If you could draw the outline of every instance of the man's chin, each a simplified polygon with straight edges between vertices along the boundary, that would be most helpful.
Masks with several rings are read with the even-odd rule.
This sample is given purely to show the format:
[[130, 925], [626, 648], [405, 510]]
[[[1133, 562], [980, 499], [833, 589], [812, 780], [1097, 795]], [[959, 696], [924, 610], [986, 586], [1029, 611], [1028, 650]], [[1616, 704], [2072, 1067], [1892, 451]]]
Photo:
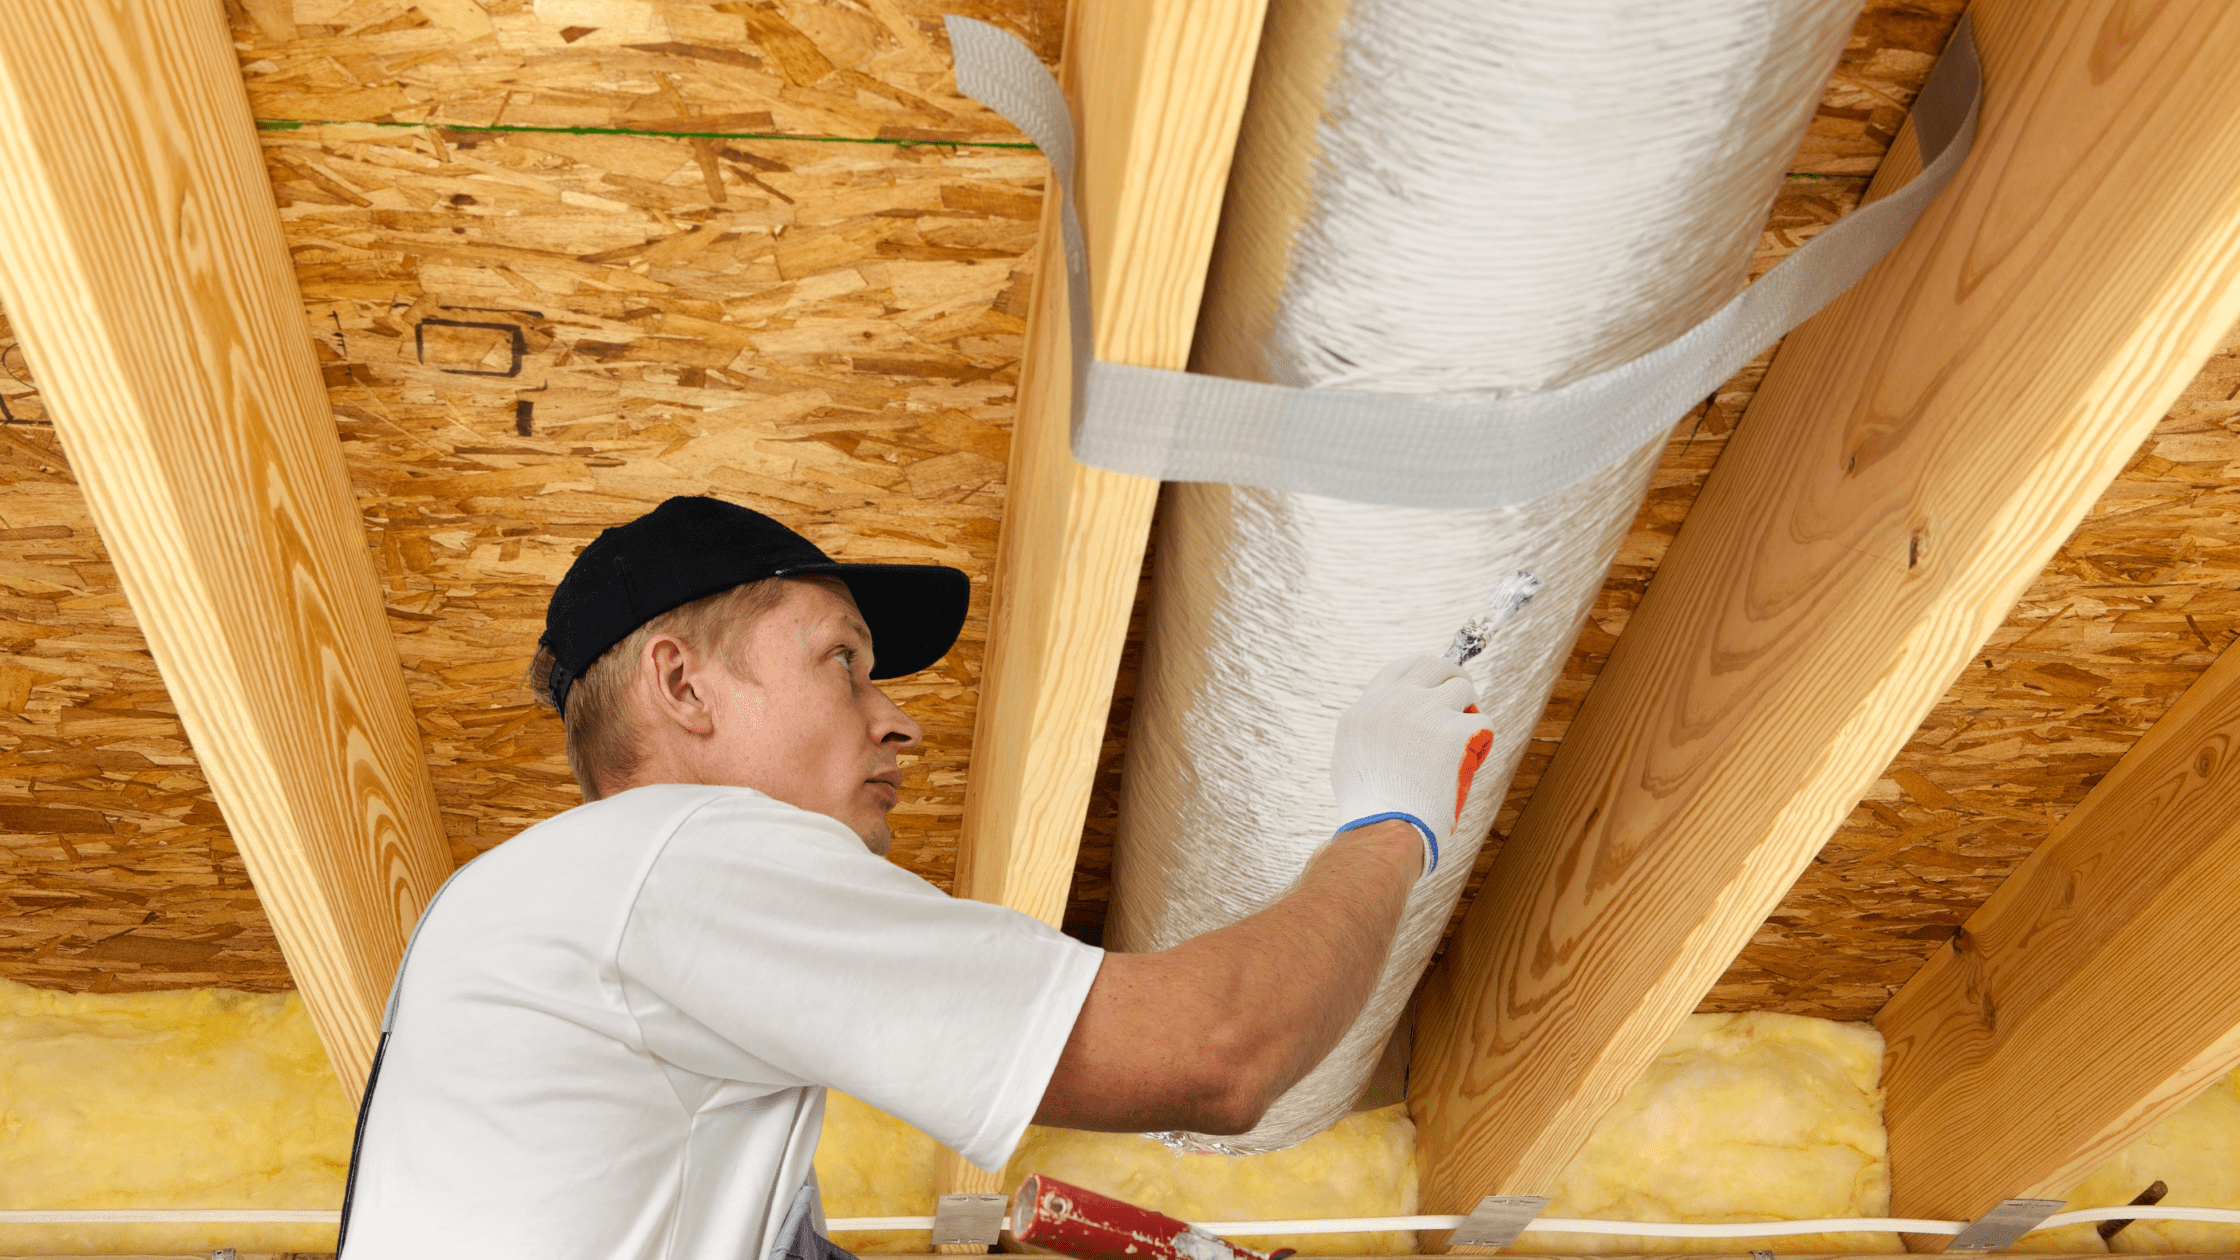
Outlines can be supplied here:
[[888, 855], [892, 844], [892, 834], [883, 817], [868, 828], [860, 827], [854, 828], [866, 847], [874, 855], [884, 857]]

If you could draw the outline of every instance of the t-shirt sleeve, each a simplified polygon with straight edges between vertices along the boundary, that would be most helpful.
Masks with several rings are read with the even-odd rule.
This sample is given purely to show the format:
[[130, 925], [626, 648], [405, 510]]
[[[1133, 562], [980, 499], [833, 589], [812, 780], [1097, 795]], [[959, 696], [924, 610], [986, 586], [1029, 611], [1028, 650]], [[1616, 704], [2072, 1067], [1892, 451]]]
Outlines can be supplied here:
[[826, 1085], [854, 1096], [918, 1127], [983, 1169], [1001, 1168], [1039, 1103], [1104, 954], [1030, 917], [998, 906], [952, 898], [870, 852], [840, 824], [757, 796], [712, 801], [680, 826], [647, 871], [616, 955], [628, 997], [651, 1054], [698, 1074], [760, 1083]]

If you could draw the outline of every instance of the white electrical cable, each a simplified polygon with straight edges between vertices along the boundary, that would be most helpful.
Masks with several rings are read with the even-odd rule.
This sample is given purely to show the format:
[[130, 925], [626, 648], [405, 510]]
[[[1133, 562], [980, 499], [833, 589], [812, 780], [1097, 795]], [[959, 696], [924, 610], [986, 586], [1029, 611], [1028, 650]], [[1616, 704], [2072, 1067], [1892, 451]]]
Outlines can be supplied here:
[[[1536, 1218], [1525, 1231], [1638, 1237], [1757, 1238], [1838, 1232], [1879, 1232], [1960, 1235], [1972, 1222], [1882, 1217], [1734, 1223], [1631, 1222], [1567, 1218]], [[1417, 1215], [1413, 1216], [1191, 1222], [1199, 1228], [1218, 1235], [1301, 1235], [1411, 1230], [1452, 1230], [1469, 1219], [1460, 1215]], [[2037, 1226], [2041, 1229], [2111, 1220], [2172, 1220], [2240, 1224], [2240, 1210], [2128, 1205], [2060, 1212]], [[829, 1230], [932, 1229], [934, 1217], [833, 1218], [827, 1222]]]
[[79, 1210], [0, 1210], [0, 1224], [142, 1224], [246, 1223], [339, 1224], [340, 1211], [313, 1209], [83, 1209]]
[[[1838, 1232], [1882, 1232], [1959, 1235], [1971, 1222], [1883, 1217], [1709, 1224], [1548, 1218], [1534, 1220], [1525, 1231], [1638, 1237], [1755, 1238]], [[339, 1223], [338, 1211], [298, 1209], [94, 1209], [90, 1210], [0, 1210], [0, 1224], [205, 1223]], [[1468, 1218], [1457, 1214], [1350, 1218], [1323, 1218], [1193, 1222], [1196, 1227], [1218, 1235], [1245, 1234], [1299, 1235], [1459, 1228]], [[2036, 1227], [2042, 1229], [2112, 1220], [2162, 1220], [2240, 1224], [2240, 1209], [2133, 1205], [2119, 1205], [2055, 1213]], [[936, 1219], [931, 1216], [829, 1218], [828, 1231], [931, 1230]]]

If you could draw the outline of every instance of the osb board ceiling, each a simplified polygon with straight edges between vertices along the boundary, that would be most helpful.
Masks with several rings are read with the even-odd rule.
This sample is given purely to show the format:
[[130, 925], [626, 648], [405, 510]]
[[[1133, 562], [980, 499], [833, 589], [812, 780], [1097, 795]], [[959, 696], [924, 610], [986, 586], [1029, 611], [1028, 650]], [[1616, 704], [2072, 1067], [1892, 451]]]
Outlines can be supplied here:
[[[595, 0], [241, 0], [234, 29], [272, 172], [453, 845], [462, 859], [575, 801], [555, 725], [518, 687], [551, 584], [587, 538], [672, 493], [711, 493], [772, 511], [846, 556], [944, 560], [973, 574], [977, 599], [963, 645], [940, 669], [896, 688], [930, 733], [898, 810], [896, 858], [945, 887], [953, 866], [1042, 165], [1003, 124], [953, 94], [937, 15], [962, 10], [1000, 22], [1055, 55], [1063, 3], [857, 0], [770, 4]], [[2240, 444], [2225, 428], [2240, 359], [2214, 362], [1711, 997], [1710, 1009], [1766, 1008], [1855, 1017], [1868, 1015], [2232, 637], [2240, 570], [2221, 534], [2232, 510], [2222, 472]], [[285, 987], [289, 980], [54, 442], [20, 352], [0, 335], [0, 911], [0, 976], [69, 988]], [[1960, 6], [1872, 4], [1861, 20], [1771, 220], [1756, 271], [1855, 205]], [[1755, 388], [1763, 357], [1682, 424], [1539, 729], [1496, 830], [1511, 825]], [[1140, 627], [1139, 606], [1068, 925], [1099, 935]], [[551, 127], [671, 134], [568, 134]]]
[[[944, 886], [953, 867], [1035, 224], [1046, 166], [1006, 125], [948, 90], [940, 11], [994, 19], [1054, 56], [1063, 5], [1027, 2], [768, 6], [595, 0], [259, 1], [234, 12], [236, 39], [256, 116], [321, 124], [265, 129], [265, 150], [455, 855], [462, 860], [577, 800], [554, 721], [520, 687], [551, 586], [585, 540], [673, 494], [711, 493], [780, 515], [839, 557], [953, 563], [974, 577], [975, 602], [962, 642], [941, 666], [892, 688], [928, 731], [925, 749], [908, 758], [894, 855]], [[11, 340], [0, 390], [21, 422], [0, 425], [0, 600], [0, 710], [0, 976], [71, 988], [288, 987], [288, 976], [105, 559]], [[476, 130], [494, 126], [810, 135], [816, 140]], [[891, 142], [929, 137], [1010, 147]]]
[[31, 381], [23, 355], [0, 316], [0, 976], [73, 988], [132, 987], [144, 975], [164, 985], [232, 983], [285, 986], [271, 933], [207, 790]]

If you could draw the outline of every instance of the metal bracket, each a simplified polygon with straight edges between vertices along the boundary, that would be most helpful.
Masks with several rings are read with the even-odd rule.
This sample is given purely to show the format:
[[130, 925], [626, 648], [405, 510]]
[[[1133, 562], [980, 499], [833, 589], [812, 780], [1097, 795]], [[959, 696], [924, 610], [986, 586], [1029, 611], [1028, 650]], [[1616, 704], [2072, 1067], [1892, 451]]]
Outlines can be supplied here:
[[1453, 1232], [1449, 1240], [1450, 1247], [1501, 1248], [1509, 1246], [1545, 1208], [1550, 1200], [1544, 1195], [1486, 1196]]
[[2065, 1206], [2066, 1200], [2032, 1199], [2008, 1199], [1988, 1211], [1973, 1222], [1945, 1248], [1949, 1251], [1994, 1251], [2010, 1246]]
[[999, 1242], [1009, 1198], [1004, 1194], [952, 1193], [938, 1196], [931, 1241], [936, 1245], [994, 1245]]

